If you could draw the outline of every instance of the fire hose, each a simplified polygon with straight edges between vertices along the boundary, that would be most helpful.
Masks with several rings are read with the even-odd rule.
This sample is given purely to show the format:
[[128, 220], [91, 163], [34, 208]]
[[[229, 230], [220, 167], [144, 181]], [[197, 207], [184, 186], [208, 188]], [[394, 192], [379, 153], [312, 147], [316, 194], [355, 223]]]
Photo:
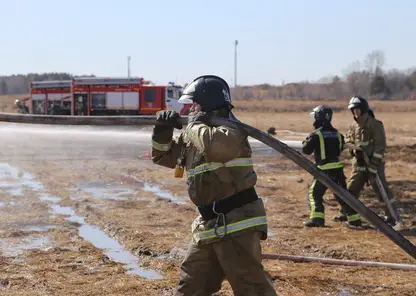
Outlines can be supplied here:
[[[322, 171], [317, 169], [315, 165], [297, 151], [275, 138], [270, 136], [263, 132], [236, 119], [218, 118], [210, 118], [208, 124], [215, 126], [227, 126], [244, 129], [250, 137], [258, 140], [272, 148], [288, 158], [294, 162], [330, 189], [357, 212], [372, 224], [392, 241], [414, 259], [416, 259], [416, 246], [389, 225], [357, 199], [347, 190], [341, 187]], [[3, 114], [0, 114], [0, 121], [28, 123], [47, 124], [76, 125], [156, 125], [156, 116], [73, 116], [53, 115]], [[188, 120], [186, 117], [181, 117], [181, 124], [186, 125]]]

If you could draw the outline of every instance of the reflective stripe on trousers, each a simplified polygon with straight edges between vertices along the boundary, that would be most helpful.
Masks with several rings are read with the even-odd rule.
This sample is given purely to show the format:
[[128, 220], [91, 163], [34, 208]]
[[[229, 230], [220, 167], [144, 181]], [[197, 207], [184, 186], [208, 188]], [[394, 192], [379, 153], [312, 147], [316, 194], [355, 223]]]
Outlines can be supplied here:
[[310, 218], [320, 218], [324, 219], [324, 213], [320, 212], [316, 212], [316, 207], [314, 197], [314, 190], [317, 180], [315, 179], [313, 179], [313, 181], [309, 190], [309, 196], [308, 194], [310, 205]]
[[340, 168], [343, 168], [343, 164], [340, 162], [332, 162], [334, 163], [329, 163], [322, 165], [318, 165], [318, 168], [322, 170], [328, 170]]
[[350, 222], [361, 220], [360, 214], [355, 214], [347, 216], [347, 221]]
[[166, 144], [161, 144], [156, 142], [152, 140], [152, 148], [153, 148], [160, 151], [166, 152], [170, 150], [172, 143], [173, 142], [170, 142]]
[[197, 243], [200, 241], [206, 241], [212, 239], [223, 237], [224, 235], [234, 233], [246, 229], [251, 228], [262, 225], [267, 225], [267, 220], [266, 216], [258, 216], [233, 223], [213, 229], [208, 230], [198, 231], [199, 224], [198, 226], [197, 220], [193, 222], [192, 227], [193, 237], [195, 242]]
[[250, 158], [236, 158], [234, 159], [229, 161], [225, 163], [214, 162], [206, 163], [199, 165], [194, 168], [187, 171], [187, 174], [188, 178], [205, 172], [212, 171], [224, 167], [237, 167], [252, 166], [253, 164], [252, 159]]

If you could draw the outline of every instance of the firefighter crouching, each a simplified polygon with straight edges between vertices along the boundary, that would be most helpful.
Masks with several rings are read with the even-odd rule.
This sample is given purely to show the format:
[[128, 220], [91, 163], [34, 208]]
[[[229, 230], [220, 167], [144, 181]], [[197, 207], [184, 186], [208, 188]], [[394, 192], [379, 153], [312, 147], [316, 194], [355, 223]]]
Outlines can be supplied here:
[[222, 282], [226, 277], [236, 295], [276, 295], [271, 282], [263, 268], [260, 241], [267, 239], [267, 221], [263, 201], [258, 197], [254, 188], [258, 178], [252, 166], [251, 151], [246, 132], [242, 129], [223, 126], [213, 127], [206, 124], [205, 119], [212, 116], [230, 118], [232, 108], [228, 84], [219, 76], [205, 75], [197, 78], [185, 88], [179, 102], [192, 104], [187, 127], [179, 136], [172, 139], [174, 127], [181, 130], [182, 126], [177, 121], [179, 114], [174, 111], [161, 111], [157, 113], [158, 124], [154, 127], [152, 137], [152, 159], [154, 163], [174, 169], [176, 177], [180, 177], [186, 168], [188, 191], [190, 198], [197, 207], [200, 214], [192, 224], [192, 241], [181, 267], [179, 286], [175, 295], [211, 295], [220, 290]]
[[[302, 149], [304, 153], [309, 155], [314, 153], [315, 161], [317, 168], [324, 172], [343, 188], [346, 188], [346, 179], [344, 172], [343, 164], [339, 160], [340, 155], [344, 148], [344, 136], [338, 130], [333, 127], [331, 123], [333, 112], [330, 107], [324, 105], [315, 107], [309, 116], [314, 120], [313, 126], [317, 129], [309, 135], [302, 143]], [[327, 188], [324, 184], [317, 179], [313, 178], [311, 186], [309, 190], [310, 219], [303, 224], [307, 227], [321, 227], [325, 226], [325, 216], [324, 211], [323, 198]], [[341, 207], [341, 212], [346, 213], [347, 219], [347, 225], [356, 226], [361, 226], [361, 222], [360, 215], [352, 208], [334, 193], [334, 196]]]
[[[375, 119], [373, 112], [370, 108], [367, 100], [359, 96], [355, 96], [350, 99], [348, 108], [352, 113], [354, 117], [354, 121], [349, 127], [346, 137], [346, 142], [360, 147], [361, 150], [350, 149], [350, 152], [353, 157], [352, 172], [348, 182], [347, 188], [351, 194], [358, 198], [365, 184], [369, 181], [379, 200], [383, 201], [380, 191], [375, 182], [375, 176], [378, 174], [391, 202], [394, 202], [393, 196], [389, 188], [385, 175], [385, 165], [384, 156], [387, 147], [385, 130], [381, 121]], [[384, 210], [387, 216], [385, 220], [393, 225], [397, 223], [385, 205]], [[369, 164], [366, 163], [363, 153], [366, 153], [369, 159]], [[340, 214], [339, 220], [345, 220], [345, 215]], [[396, 208], [394, 203], [391, 205]]]

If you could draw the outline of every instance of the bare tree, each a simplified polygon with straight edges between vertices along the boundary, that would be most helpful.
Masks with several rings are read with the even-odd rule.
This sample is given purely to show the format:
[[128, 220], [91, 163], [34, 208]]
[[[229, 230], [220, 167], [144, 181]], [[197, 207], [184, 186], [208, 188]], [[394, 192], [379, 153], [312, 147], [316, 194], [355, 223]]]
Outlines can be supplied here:
[[368, 53], [364, 62], [365, 67], [370, 74], [375, 75], [381, 75], [382, 67], [384, 66], [385, 60], [385, 56], [383, 51], [379, 50], [374, 50], [369, 53]]
[[360, 61], [357, 60], [349, 64], [346, 68], [342, 70], [342, 72], [346, 79], [348, 76], [348, 75], [354, 72], [359, 72], [361, 69], [361, 65]]

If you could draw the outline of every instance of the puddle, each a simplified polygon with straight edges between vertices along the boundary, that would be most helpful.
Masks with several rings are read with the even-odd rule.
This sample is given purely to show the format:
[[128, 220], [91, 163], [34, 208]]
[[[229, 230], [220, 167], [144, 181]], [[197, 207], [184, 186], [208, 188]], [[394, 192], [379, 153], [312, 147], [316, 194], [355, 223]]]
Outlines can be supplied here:
[[85, 240], [90, 242], [96, 247], [105, 250], [105, 254], [111, 259], [122, 263], [126, 265], [126, 269], [128, 269], [127, 274], [131, 274], [138, 275], [144, 278], [151, 279], [159, 279], [163, 278], [160, 274], [154, 271], [150, 270], [146, 270], [139, 267], [138, 263], [138, 258], [128, 251], [124, 250], [123, 246], [116, 240], [111, 238], [101, 230], [97, 227], [86, 224], [84, 224], [80, 227], [79, 232], [80, 236], [84, 238]]
[[17, 205], [16, 204], [16, 202], [0, 202], [0, 207], [13, 206]]
[[28, 250], [39, 249], [43, 249], [43, 250], [47, 248], [51, 245], [51, 241], [49, 237], [39, 237], [29, 236], [22, 239], [10, 238], [6, 238], [0, 239], [0, 244], [3, 254], [10, 257], [14, 257], [20, 255], [22, 255], [24, 251]]
[[187, 204], [187, 202], [183, 200], [183, 198], [176, 196], [172, 195], [169, 191], [160, 189], [158, 186], [153, 186], [147, 183], [145, 183], [143, 189], [143, 190], [154, 193], [154, 194], [160, 198], [168, 200], [174, 203], [181, 204]]
[[337, 292], [337, 294], [339, 296], [350, 296], [354, 294], [349, 291], [344, 289], [343, 289]]
[[[61, 199], [57, 197], [49, 196], [43, 192], [44, 188], [42, 184], [36, 181], [34, 177], [30, 174], [13, 168], [8, 163], [0, 163], [0, 178], [15, 178], [9, 182], [14, 182], [15, 188], [21, 190], [25, 187], [40, 193], [40, 200], [51, 203], [50, 206], [54, 215], [60, 215], [69, 216], [65, 219], [68, 221], [80, 223], [79, 234], [84, 240], [91, 242], [97, 248], [101, 248], [109, 258], [125, 265], [126, 273], [136, 275], [148, 279], [160, 279], [164, 277], [157, 272], [150, 269], [144, 269], [139, 266], [139, 259], [130, 252], [126, 250], [117, 240], [111, 238], [104, 232], [97, 227], [87, 224], [84, 217], [77, 216], [74, 210], [70, 207], [61, 206], [57, 204]], [[23, 250], [34, 249], [40, 249], [49, 244], [51, 240], [47, 237], [27, 237], [21, 241], [13, 242], [17, 238], [11, 239], [0, 239], [0, 246], [4, 254], [15, 256], [20, 254]], [[28, 231], [43, 231], [49, 229], [47, 225], [31, 225], [21, 228]], [[3, 186], [9, 186], [11, 183], [3, 181]], [[124, 195], [127, 192], [123, 191]]]
[[[77, 188], [70, 188], [74, 191], [81, 193], [86, 193], [90, 195], [94, 199], [99, 199], [122, 200], [153, 200], [150, 198], [136, 198], [137, 195], [134, 189], [136, 186], [139, 190], [140, 187], [133, 185], [126, 186], [122, 186], [123, 183], [117, 184], [113, 184], [102, 181], [84, 181], [79, 184]], [[78, 197], [71, 196], [71, 199], [77, 200], [89, 197], [87, 196], [81, 196], [76, 196]]]
[[24, 230], [22, 231], [33, 232], [44, 232], [49, 230], [50, 229], [56, 228], [56, 226], [52, 225], [28, 225], [30, 226], [26, 226], [20, 229]]
[[43, 201], [47, 201], [54, 202], [55, 203], [60, 201], [61, 199], [57, 197], [54, 197], [43, 195], [38, 198], [41, 198], [39, 199]]

